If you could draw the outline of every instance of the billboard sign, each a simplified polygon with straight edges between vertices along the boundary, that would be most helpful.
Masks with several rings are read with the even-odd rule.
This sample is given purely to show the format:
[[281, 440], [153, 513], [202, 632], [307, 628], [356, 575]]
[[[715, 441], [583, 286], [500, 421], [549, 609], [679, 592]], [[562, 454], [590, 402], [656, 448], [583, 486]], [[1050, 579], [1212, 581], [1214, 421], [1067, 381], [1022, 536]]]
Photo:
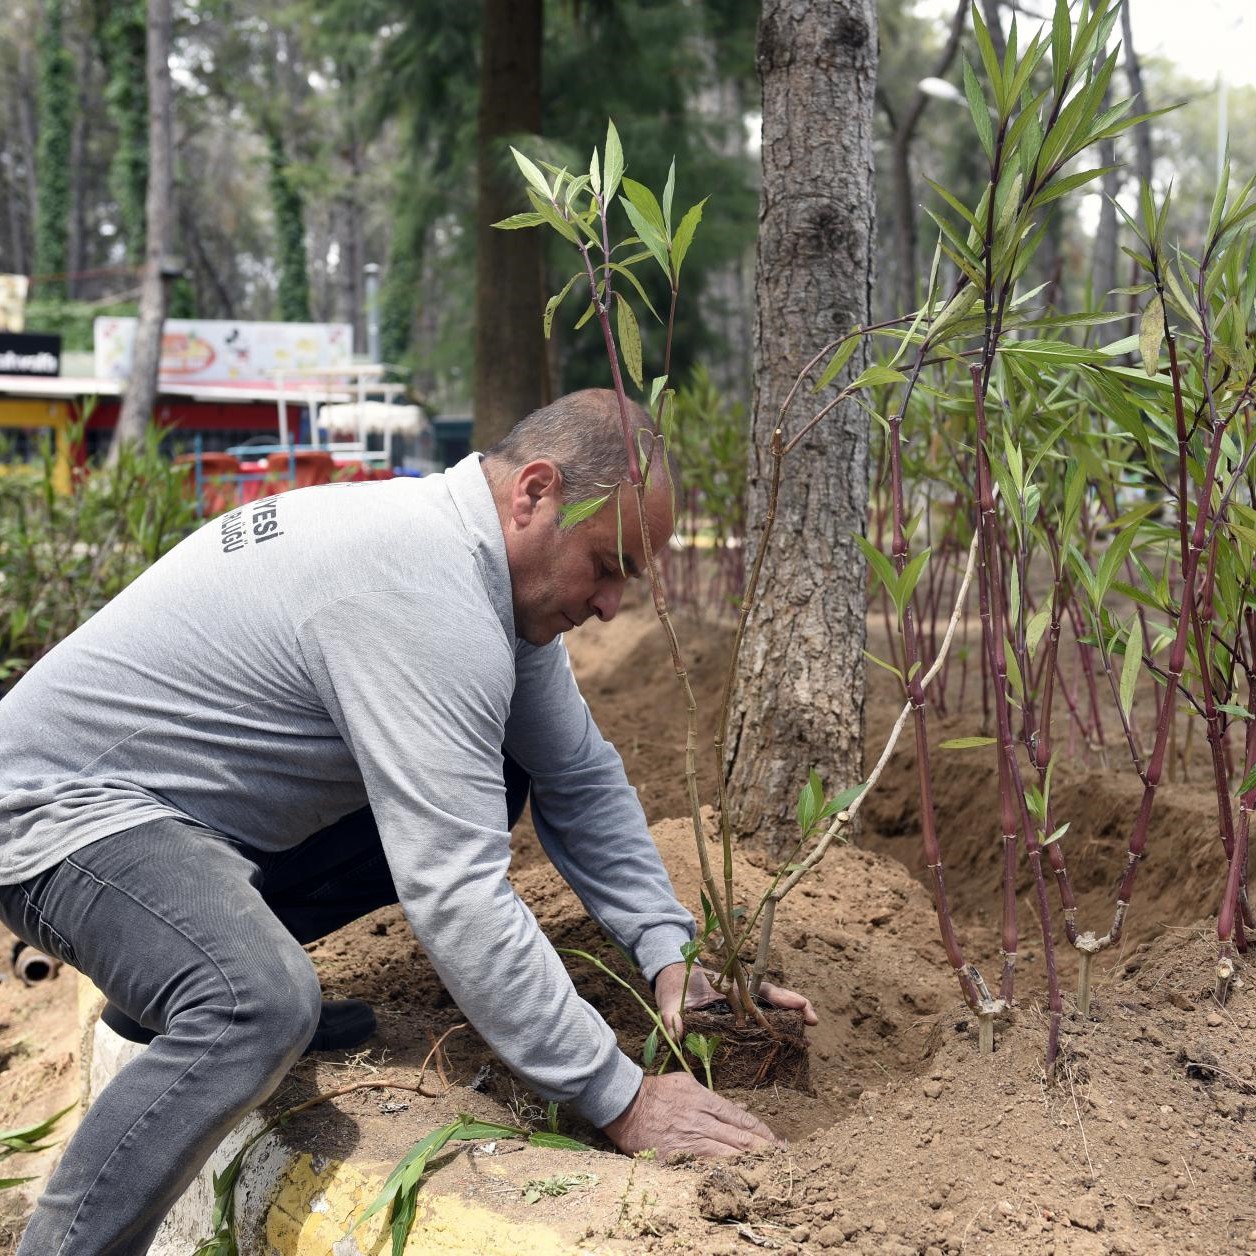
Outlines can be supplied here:
[[[306, 370], [352, 365], [352, 330], [349, 324], [320, 324], [168, 319], [164, 325], [158, 382], [185, 387], [198, 384], [220, 387], [275, 387], [276, 372], [283, 372], [285, 385], [302, 382]], [[95, 374], [102, 378], [125, 380], [130, 374], [137, 323], [136, 318], [100, 317], [94, 321]]]
[[44, 334], [14, 334], [0, 331], [0, 375], [56, 376], [60, 373], [61, 336]]

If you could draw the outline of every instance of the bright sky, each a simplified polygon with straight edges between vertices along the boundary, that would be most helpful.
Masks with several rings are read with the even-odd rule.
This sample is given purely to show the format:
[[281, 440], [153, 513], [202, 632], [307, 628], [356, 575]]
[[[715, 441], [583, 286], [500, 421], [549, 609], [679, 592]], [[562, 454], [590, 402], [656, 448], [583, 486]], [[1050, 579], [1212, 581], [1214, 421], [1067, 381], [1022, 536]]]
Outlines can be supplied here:
[[[1256, 15], [1249, 16], [1250, 0], [1130, 0], [1132, 32], [1136, 48], [1141, 56], [1161, 56], [1180, 67], [1182, 71], [1203, 82], [1213, 82], [1220, 71], [1230, 84], [1256, 84]], [[919, 10], [945, 18], [954, 12], [954, 0], [922, 0]], [[1053, 0], [1027, 0], [1026, 9], [1047, 13], [1054, 9]], [[1030, 29], [1022, 16], [1019, 23], [1022, 30]], [[1119, 38], [1119, 22], [1115, 31]]]

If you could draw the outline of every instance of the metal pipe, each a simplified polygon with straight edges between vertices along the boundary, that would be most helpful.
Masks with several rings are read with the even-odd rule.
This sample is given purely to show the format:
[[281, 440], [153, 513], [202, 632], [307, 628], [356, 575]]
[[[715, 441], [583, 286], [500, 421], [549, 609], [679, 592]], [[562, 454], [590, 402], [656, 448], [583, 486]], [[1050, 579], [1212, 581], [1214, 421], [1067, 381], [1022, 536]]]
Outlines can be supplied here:
[[25, 986], [33, 986], [54, 978], [62, 965], [59, 961], [19, 941], [14, 948], [12, 958], [13, 971], [17, 977]]

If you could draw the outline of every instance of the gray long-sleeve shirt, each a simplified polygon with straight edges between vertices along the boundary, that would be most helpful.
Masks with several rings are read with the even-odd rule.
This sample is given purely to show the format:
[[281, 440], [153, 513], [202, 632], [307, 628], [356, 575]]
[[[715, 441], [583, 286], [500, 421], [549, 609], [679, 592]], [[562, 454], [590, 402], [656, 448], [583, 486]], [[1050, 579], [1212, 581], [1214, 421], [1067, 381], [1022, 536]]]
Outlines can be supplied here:
[[85, 845], [163, 815], [189, 820], [264, 850], [285, 849], [369, 801], [407, 918], [452, 997], [507, 1064], [543, 1095], [572, 1102], [593, 1124], [604, 1125], [627, 1106], [642, 1077], [595, 1010], [578, 997], [557, 955], [508, 883], [509, 841], [501, 767], [503, 748], [531, 775], [537, 831], [549, 856], [601, 926], [653, 977], [692, 934], [693, 920], [676, 901], [617, 752], [601, 737], [575, 684], [561, 640], [537, 649], [516, 638], [503, 534], [477, 455], [439, 477], [304, 489], [244, 506], [202, 526], [39, 662], [0, 703], [0, 884], [27, 879]]

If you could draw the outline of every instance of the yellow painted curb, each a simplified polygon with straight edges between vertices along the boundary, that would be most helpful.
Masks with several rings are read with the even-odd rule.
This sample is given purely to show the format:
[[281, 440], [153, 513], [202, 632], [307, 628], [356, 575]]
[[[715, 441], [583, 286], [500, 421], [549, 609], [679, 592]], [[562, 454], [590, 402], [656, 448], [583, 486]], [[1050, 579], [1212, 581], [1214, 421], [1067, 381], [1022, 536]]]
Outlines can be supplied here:
[[[372, 1256], [390, 1251], [386, 1209], [354, 1233], [352, 1247], [344, 1241], [353, 1221], [379, 1193], [387, 1175], [372, 1176], [346, 1163], [328, 1160], [317, 1170], [310, 1154], [302, 1152], [285, 1170], [277, 1192], [265, 1216], [266, 1243], [277, 1256]], [[484, 1254], [490, 1256], [570, 1256], [581, 1251], [550, 1227], [530, 1222], [516, 1222], [455, 1196], [420, 1192], [415, 1220], [404, 1250], [407, 1256], [429, 1253]]]

